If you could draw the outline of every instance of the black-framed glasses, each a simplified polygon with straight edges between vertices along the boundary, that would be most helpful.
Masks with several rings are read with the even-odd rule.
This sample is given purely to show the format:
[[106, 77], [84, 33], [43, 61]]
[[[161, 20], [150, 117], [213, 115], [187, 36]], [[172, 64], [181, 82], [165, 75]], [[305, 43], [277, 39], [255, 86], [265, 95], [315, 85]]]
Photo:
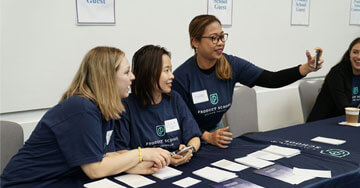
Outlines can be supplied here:
[[228, 33], [224, 33], [220, 35], [208, 36], [203, 36], [200, 38], [207, 38], [212, 40], [213, 44], [217, 44], [219, 41], [220, 39], [223, 43], [224, 42], [228, 39]]

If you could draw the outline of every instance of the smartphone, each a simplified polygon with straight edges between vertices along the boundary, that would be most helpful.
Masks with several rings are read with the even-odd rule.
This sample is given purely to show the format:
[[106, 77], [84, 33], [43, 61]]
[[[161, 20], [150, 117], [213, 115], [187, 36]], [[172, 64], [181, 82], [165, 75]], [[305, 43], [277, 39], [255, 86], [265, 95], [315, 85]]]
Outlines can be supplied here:
[[193, 146], [191, 145], [189, 146], [188, 146], [184, 148], [181, 150], [177, 150], [173, 152], [171, 152], [171, 156], [176, 154], [181, 155], [187, 152], [188, 150], [193, 149]]
[[320, 50], [316, 48], [315, 49], [315, 69], [317, 69], [319, 60], [320, 58]]

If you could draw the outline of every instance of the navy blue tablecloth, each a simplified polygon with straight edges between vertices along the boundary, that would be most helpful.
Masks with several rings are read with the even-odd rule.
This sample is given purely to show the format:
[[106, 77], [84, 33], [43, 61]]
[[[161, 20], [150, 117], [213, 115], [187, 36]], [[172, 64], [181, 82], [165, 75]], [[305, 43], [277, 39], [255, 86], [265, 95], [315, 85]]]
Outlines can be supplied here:
[[[178, 187], [171, 183], [186, 177], [191, 177], [203, 181], [192, 187], [209, 187], [213, 182], [192, 174], [192, 172], [206, 166], [211, 166], [210, 163], [223, 159], [232, 161], [236, 158], [245, 156], [250, 153], [264, 148], [272, 144], [300, 149], [302, 154], [289, 158], [283, 158], [274, 162], [291, 168], [295, 167], [322, 170], [331, 170], [332, 174], [332, 178], [328, 179], [322, 178], [316, 178], [302, 183], [298, 185], [292, 185], [278, 180], [253, 173], [254, 168], [249, 168], [237, 173], [239, 177], [264, 187], [356, 187], [360, 187], [360, 127], [340, 126], [337, 122], [344, 121], [345, 117], [340, 117], [305, 124], [297, 125], [281, 129], [239, 137], [233, 140], [228, 149], [223, 149], [210, 145], [202, 145], [201, 149], [195, 155], [190, 162], [175, 168], [183, 172], [183, 174], [166, 180], [160, 180], [150, 175], [145, 176], [158, 182], [146, 187]], [[321, 136], [346, 140], [346, 143], [338, 146], [313, 142], [309, 140], [317, 136]], [[125, 186], [126, 185], [110, 177], [110, 179]]]

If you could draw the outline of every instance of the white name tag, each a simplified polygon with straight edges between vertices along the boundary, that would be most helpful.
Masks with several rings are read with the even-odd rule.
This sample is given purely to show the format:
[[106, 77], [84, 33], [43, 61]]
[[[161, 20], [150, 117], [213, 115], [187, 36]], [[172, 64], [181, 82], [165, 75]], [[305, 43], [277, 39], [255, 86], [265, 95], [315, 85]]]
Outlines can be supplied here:
[[107, 146], [109, 144], [111, 136], [112, 136], [113, 130], [109, 130], [110, 131], [107, 131], [106, 136], [106, 140]]
[[204, 102], [209, 101], [208, 97], [207, 90], [203, 90], [201, 91], [193, 92], [192, 94], [192, 98], [195, 105], [196, 104]]
[[179, 130], [179, 126], [178, 122], [176, 118], [168, 120], [167, 119], [164, 123], [165, 125], [166, 133], [172, 132], [178, 130]]

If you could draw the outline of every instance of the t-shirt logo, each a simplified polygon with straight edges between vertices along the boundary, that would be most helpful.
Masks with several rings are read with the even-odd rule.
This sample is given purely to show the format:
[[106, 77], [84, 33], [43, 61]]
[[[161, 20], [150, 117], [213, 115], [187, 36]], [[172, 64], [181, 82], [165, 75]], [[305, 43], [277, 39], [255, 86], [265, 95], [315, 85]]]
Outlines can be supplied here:
[[358, 87], [354, 87], [353, 90], [353, 94], [356, 95], [360, 92], [359, 91]]
[[157, 125], [156, 127], [156, 131], [157, 135], [161, 137], [165, 135], [166, 131], [165, 126], [163, 125]]
[[218, 101], [218, 97], [217, 93], [212, 93], [214, 94], [210, 94], [210, 96], [209, 96], [211, 104], [216, 105], [217, 104], [219, 100]]

